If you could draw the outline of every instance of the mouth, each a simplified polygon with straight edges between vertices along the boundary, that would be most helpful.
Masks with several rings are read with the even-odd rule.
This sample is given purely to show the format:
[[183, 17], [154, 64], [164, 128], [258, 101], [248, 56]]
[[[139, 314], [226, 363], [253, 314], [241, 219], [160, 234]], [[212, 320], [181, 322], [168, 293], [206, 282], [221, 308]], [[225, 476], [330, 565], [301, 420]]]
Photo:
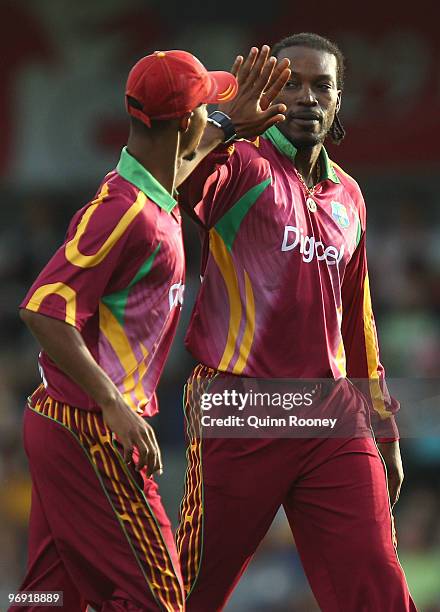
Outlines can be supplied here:
[[289, 116], [289, 119], [303, 126], [311, 126], [318, 125], [321, 121], [321, 116], [316, 113], [307, 112], [309, 113], [303, 112], [305, 113], [296, 113]]

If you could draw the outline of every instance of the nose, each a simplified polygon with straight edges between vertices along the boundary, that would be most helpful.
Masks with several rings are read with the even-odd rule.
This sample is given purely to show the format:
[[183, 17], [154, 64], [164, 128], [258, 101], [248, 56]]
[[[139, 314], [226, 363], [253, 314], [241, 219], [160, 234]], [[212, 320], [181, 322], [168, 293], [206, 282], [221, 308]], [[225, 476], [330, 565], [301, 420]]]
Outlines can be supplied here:
[[317, 104], [317, 100], [315, 96], [311, 87], [307, 85], [303, 85], [299, 93], [298, 103], [307, 106], [313, 106]]

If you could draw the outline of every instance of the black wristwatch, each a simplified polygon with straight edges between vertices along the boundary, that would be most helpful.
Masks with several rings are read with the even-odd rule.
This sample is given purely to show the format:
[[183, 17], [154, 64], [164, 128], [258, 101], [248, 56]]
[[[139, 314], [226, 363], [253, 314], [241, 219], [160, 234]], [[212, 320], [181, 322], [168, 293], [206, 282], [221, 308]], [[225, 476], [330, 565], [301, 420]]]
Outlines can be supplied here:
[[223, 112], [217, 110], [208, 115], [208, 121], [217, 127], [223, 130], [224, 136], [224, 143], [228, 143], [234, 140], [237, 136], [235, 127], [231, 120], [231, 118]]

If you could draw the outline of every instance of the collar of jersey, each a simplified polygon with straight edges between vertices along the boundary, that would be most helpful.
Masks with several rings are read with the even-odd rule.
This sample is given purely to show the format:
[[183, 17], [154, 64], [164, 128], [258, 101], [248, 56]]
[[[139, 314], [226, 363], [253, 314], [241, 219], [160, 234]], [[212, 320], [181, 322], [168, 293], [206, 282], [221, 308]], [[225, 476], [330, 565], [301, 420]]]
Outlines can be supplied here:
[[127, 150], [127, 146], [122, 149], [120, 160], [116, 168], [118, 174], [138, 188], [161, 208], [170, 214], [177, 202], [152, 174], [145, 169]]
[[[272, 126], [262, 135], [268, 140], [283, 154], [293, 161], [294, 161], [297, 151], [296, 147], [284, 136], [276, 126]], [[323, 163], [323, 173], [322, 180], [328, 179], [335, 183], [341, 183], [331, 163], [327, 153], [324, 147], [322, 147], [320, 156]]]

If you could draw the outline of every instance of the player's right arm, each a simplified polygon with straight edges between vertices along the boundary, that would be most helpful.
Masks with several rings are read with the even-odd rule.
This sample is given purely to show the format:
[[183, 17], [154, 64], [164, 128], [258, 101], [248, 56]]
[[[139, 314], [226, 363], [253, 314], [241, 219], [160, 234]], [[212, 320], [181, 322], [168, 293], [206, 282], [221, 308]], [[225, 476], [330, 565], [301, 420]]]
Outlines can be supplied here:
[[[239, 85], [238, 92], [234, 100], [219, 105], [219, 109], [230, 117], [235, 127], [238, 138], [251, 139], [261, 134], [274, 124], [284, 120], [286, 108], [284, 104], [272, 104], [290, 77], [289, 60], [285, 59], [278, 61], [273, 57], [269, 58], [270, 49], [266, 44], [260, 49], [252, 47], [246, 59], [238, 55], [231, 70], [236, 77]], [[183, 161], [177, 173], [176, 186], [182, 184], [204, 159], [217, 147], [223, 142], [224, 135], [222, 130], [212, 125], [208, 124], [195, 156], [191, 161]], [[215, 160], [208, 165], [205, 164], [204, 172], [207, 176], [215, 169]]]
[[366, 247], [366, 219], [365, 204], [359, 191], [360, 235], [358, 244], [345, 270], [342, 286], [342, 333], [347, 362], [347, 375], [355, 381], [357, 386], [363, 393], [371, 412], [371, 423], [378, 447], [386, 466], [388, 487], [391, 505], [394, 506], [398, 499], [403, 480], [403, 469], [400, 451], [398, 430], [394, 415], [399, 410], [399, 403], [389, 394], [385, 378], [385, 371], [379, 356], [379, 346], [370, 293]]
[[152, 428], [127, 405], [114, 383], [99, 365], [89, 350], [81, 333], [89, 320], [97, 315], [102, 296], [118, 287], [118, 283], [126, 287], [127, 281], [126, 275], [133, 275], [132, 266], [137, 264], [137, 258], [145, 258], [152, 247], [145, 239], [147, 228], [140, 212], [142, 208], [130, 193], [125, 199], [111, 193], [108, 183], [104, 183], [96, 197], [89, 205], [77, 213], [69, 227], [65, 243], [59, 248], [34, 282], [21, 306], [21, 316], [44, 350], [60, 369], [85, 391], [101, 409], [105, 421], [123, 447], [125, 460], [130, 460], [134, 445], [139, 449], [138, 470], [147, 465], [149, 475], [161, 469], [162, 463], [159, 449]]
[[42, 348], [60, 369], [84, 390], [100, 407], [105, 421], [111, 431], [115, 433], [124, 450], [124, 460], [130, 461], [133, 448], [137, 447], [139, 451], [139, 461], [136, 469], [141, 469], [145, 464], [148, 475], [162, 470], [162, 462], [160, 450], [152, 427], [147, 423], [127, 405], [118, 389], [92, 356], [79, 331], [73, 326], [65, 322], [30, 310], [22, 309], [20, 313], [21, 318], [30, 330]]

